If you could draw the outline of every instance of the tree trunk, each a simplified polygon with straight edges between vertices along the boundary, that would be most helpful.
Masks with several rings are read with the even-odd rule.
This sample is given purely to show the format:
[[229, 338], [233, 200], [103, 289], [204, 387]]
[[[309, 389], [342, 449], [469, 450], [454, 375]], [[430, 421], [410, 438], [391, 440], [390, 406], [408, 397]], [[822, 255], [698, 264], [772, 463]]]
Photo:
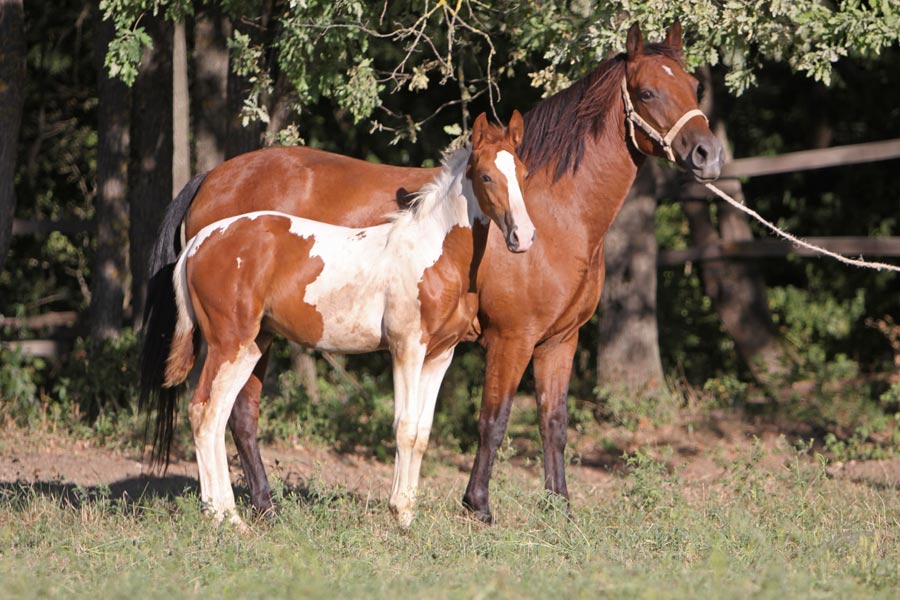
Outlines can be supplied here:
[[[705, 293], [710, 298], [727, 334], [733, 339], [737, 351], [758, 382], [766, 386], [778, 385], [777, 377], [786, 372], [792, 361], [778, 335], [769, 310], [767, 290], [764, 279], [751, 261], [704, 261], [700, 270]], [[718, 231], [713, 224], [709, 211], [710, 195], [706, 188], [689, 182], [684, 187], [681, 195], [684, 210], [689, 222], [693, 244], [698, 246], [723, 242], [752, 240], [752, 231], [744, 214], [724, 203], [718, 204]], [[716, 185], [739, 201], [745, 200], [739, 180], [723, 180]], [[719, 121], [714, 130], [724, 146], [727, 160], [732, 158], [724, 122]], [[711, 92], [704, 100], [702, 107], [711, 120], [715, 118]], [[699, 71], [707, 89], [711, 89], [709, 67]]]
[[318, 384], [316, 360], [312, 350], [294, 343], [290, 343], [291, 366], [308, 397], [313, 404], [318, 404], [320, 397], [320, 392]]
[[655, 234], [655, 218], [657, 181], [662, 174], [655, 160], [648, 160], [640, 170], [628, 197], [605, 238], [604, 245], [606, 276], [600, 303], [597, 360], [597, 377], [598, 387], [610, 393], [641, 394], [654, 393], [666, 389], [659, 351], [656, 305], [657, 273], [657, 246]]
[[226, 102], [229, 61], [226, 41], [231, 32], [228, 20], [216, 12], [209, 12], [202, 16], [198, 16], [194, 26], [194, 38], [192, 95], [195, 128], [194, 129], [196, 166], [197, 172], [207, 172], [224, 161], [224, 149], [227, 117]]
[[[238, 155], [261, 148], [262, 123], [254, 120], [245, 127], [242, 124], [241, 112], [245, 98], [247, 97], [251, 88], [251, 83], [245, 78], [234, 73], [233, 59], [229, 54], [229, 63], [227, 87], [227, 110], [228, 118], [226, 122], [225, 156], [226, 160]], [[256, 42], [260, 36], [259, 28], [253, 27], [239, 21], [233, 25], [236, 30], [249, 35]]]
[[171, 198], [172, 182], [173, 127], [172, 122], [172, 26], [161, 16], [147, 15], [142, 22], [153, 41], [154, 48], [144, 52], [139, 75], [134, 85], [131, 130], [131, 161], [129, 169], [130, 239], [130, 253], [132, 277], [132, 299], [135, 327], [140, 327], [146, 294], [148, 261], [162, 215]]
[[11, 240], [12, 226], [16, 203], [14, 183], [17, 149], [24, 99], [25, 59], [24, 17], [22, 0], [0, 0], [0, 271], [3, 267]]
[[98, 122], [97, 191], [95, 199], [95, 218], [96, 232], [89, 316], [89, 326], [92, 337], [100, 340], [116, 337], [122, 324], [128, 277], [128, 206], [126, 197], [128, 166], [130, 96], [128, 87], [119, 79], [109, 77], [103, 63], [109, 42], [113, 39], [115, 27], [111, 21], [103, 21], [99, 7], [95, 5], [96, 32], [95, 61], [97, 69], [98, 103]]
[[174, 198], [191, 177], [190, 134], [190, 101], [188, 89], [188, 73], [186, 35], [184, 22], [175, 24], [174, 29], [172, 57], [172, 68], [173, 78], [172, 87], [173, 109], [173, 166], [171, 198]]
[[266, 134], [267, 140], [273, 140], [277, 139], [278, 133], [287, 126], [292, 114], [291, 102], [292, 96], [290, 90], [291, 86], [286, 77], [282, 73], [277, 78], [271, 98], [269, 100], [269, 110], [270, 120], [266, 127]]

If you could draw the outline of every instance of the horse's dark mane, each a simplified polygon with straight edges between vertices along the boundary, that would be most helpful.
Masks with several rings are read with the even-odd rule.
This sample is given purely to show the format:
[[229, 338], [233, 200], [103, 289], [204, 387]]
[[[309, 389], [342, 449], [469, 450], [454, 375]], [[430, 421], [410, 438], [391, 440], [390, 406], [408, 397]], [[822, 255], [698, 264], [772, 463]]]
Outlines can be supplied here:
[[[616, 103], [620, 90], [621, 81], [625, 74], [626, 54], [620, 54], [603, 62], [592, 72], [565, 89], [544, 100], [524, 115], [525, 123], [524, 137], [517, 151], [532, 173], [545, 165], [555, 165], [554, 180], [558, 180], [569, 170], [576, 171], [583, 156], [585, 139], [589, 134], [595, 136], [602, 131], [607, 113]], [[648, 43], [643, 46], [643, 53], [668, 57], [683, 65], [683, 58], [680, 49], [661, 43]]]

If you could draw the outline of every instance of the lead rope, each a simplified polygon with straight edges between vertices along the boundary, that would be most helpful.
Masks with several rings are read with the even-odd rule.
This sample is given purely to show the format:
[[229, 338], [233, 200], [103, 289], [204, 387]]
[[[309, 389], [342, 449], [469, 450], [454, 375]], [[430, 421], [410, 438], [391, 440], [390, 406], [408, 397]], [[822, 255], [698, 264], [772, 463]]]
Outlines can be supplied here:
[[[799, 246], [830, 257], [848, 265], [864, 268], [900, 272], [900, 266], [886, 263], [850, 258], [803, 240], [781, 229], [765, 219], [758, 213], [732, 197], [711, 183], [703, 183], [705, 187], [732, 206], [753, 218], [775, 234]], [[635, 136], [635, 125], [663, 149], [668, 160], [677, 166], [671, 144], [677, 134], [687, 121], [697, 116], [702, 116], [708, 123], [708, 119], [702, 111], [696, 109], [686, 112], [664, 136], [638, 114], [635, 110], [628, 92], [625, 77], [622, 81], [622, 92], [629, 138], [633, 146], [640, 152], [648, 156], [653, 156], [643, 151], [638, 145]]]

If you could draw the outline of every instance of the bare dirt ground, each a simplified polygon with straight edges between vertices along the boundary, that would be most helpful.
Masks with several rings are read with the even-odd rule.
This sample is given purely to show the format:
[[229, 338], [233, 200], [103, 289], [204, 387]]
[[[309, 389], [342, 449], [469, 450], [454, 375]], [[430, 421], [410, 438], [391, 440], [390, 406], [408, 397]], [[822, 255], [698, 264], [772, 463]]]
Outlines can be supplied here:
[[[622, 454], [644, 448], [666, 463], [671, 472], [677, 473], [689, 496], [700, 497], [714, 489], [733, 461], [749, 455], [756, 438], [764, 453], [760, 466], [775, 471], [797, 456], [793, 444], [804, 435], [797, 432], [785, 434], [772, 424], [756, 423], [733, 413], [715, 413], [697, 421], [656, 427], [642, 422], [635, 430], [600, 426], [586, 435], [570, 432], [568, 482], [575, 506], [588, 497], [608, 492], [620, 484], [627, 467]], [[197, 490], [197, 466], [193, 461], [175, 458], [164, 476], [148, 474], [138, 452], [112, 450], [48, 433], [33, 434], [8, 426], [0, 429], [0, 487], [23, 483], [71, 494], [77, 488], [108, 487], [114, 497], [136, 497], [146, 492], [158, 495], [178, 495], [187, 490]], [[307, 489], [313, 482], [330, 487], [339, 486], [360, 497], [384, 500], [389, 494], [393, 461], [382, 462], [362, 454], [340, 453], [324, 446], [282, 445], [262, 447], [268, 473], [288, 485]], [[422, 485], [442, 496], [462, 498], [473, 457], [433, 447], [426, 457]], [[900, 488], [900, 459], [830, 464], [827, 471], [833, 477], [876, 487]], [[494, 477], [505, 477], [527, 490], [540, 490], [543, 474], [537, 447], [526, 440], [513, 440], [515, 457], [498, 462]], [[240, 488], [243, 476], [233, 447], [230, 456], [233, 480]]]

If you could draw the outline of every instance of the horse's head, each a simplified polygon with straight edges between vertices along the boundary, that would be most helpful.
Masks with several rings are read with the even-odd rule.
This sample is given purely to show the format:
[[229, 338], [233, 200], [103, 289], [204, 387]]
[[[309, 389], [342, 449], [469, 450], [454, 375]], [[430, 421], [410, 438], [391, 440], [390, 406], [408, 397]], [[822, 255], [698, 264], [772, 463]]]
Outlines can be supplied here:
[[644, 45], [639, 23], [635, 23], [629, 30], [626, 45], [626, 73], [623, 96], [627, 115], [626, 127], [633, 142], [642, 153], [672, 160], [692, 174], [700, 182], [712, 181], [719, 177], [724, 161], [724, 148], [710, 129], [706, 118], [698, 107], [698, 80], [684, 71], [681, 57], [682, 33], [680, 23], [676, 22], [669, 30], [664, 43]]
[[467, 171], [481, 211], [497, 224], [505, 239], [508, 249], [513, 252], [525, 252], [530, 248], [535, 236], [535, 228], [527, 212], [523, 198], [524, 181], [527, 171], [515, 150], [522, 140], [524, 125], [522, 114], [515, 110], [507, 128], [490, 124], [485, 113], [480, 114], [473, 125], [472, 136], [472, 150]]

